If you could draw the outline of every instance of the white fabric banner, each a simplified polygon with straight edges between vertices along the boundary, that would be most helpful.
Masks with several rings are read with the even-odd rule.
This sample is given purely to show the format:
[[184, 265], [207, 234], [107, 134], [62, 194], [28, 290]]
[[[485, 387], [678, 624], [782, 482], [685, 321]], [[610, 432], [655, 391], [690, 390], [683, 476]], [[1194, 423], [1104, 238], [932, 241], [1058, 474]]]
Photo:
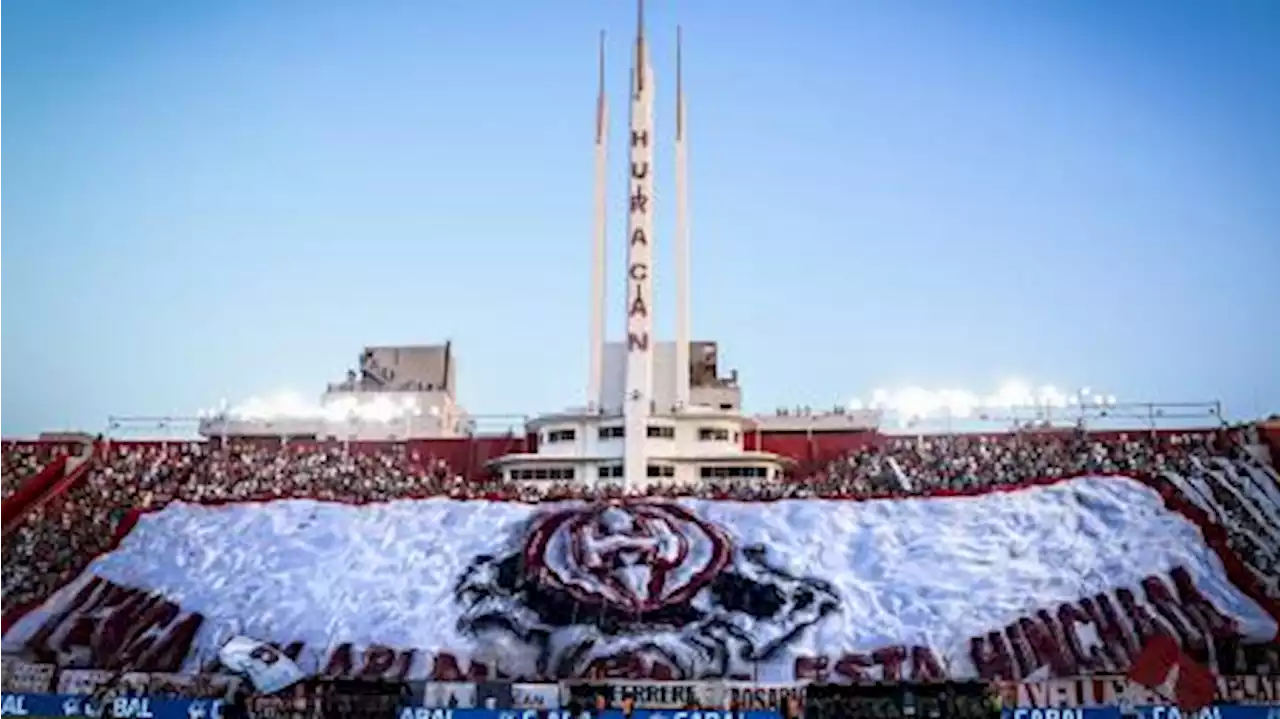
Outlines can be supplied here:
[[274, 647], [264, 642], [245, 636], [237, 636], [229, 640], [218, 651], [218, 660], [231, 671], [244, 674], [250, 679], [257, 691], [263, 694], [273, 694], [302, 680], [306, 676], [292, 660]]
[[[84, 575], [4, 634], [4, 650], [22, 653], [28, 640], [62, 644], [79, 621], [99, 619], [106, 591], [80, 593], [91, 580], [161, 596], [202, 619], [187, 661], [241, 632], [277, 644], [304, 643], [303, 655], [323, 669], [328, 652], [347, 643], [357, 662], [374, 645], [398, 650], [386, 678], [438, 679], [440, 667], [456, 667], [457, 680], [473, 676], [554, 677], [747, 678], [764, 684], [809, 679], [835, 681], [995, 675], [1018, 679], [1049, 671], [1050, 677], [1125, 671], [1144, 614], [1197, 642], [1213, 617], [1248, 643], [1273, 640], [1277, 622], [1228, 580], [1222, 563], [1193, 523], [1165, 506], [1159, 494], [1135, 479], [1086, 476], [1046, 486], [972, 497], [866, 501], [808, 500], [745, 502], [702, 500], [529, 504], [434, 498], [353, 506], [304, 499], [207, 507], [176, 502], [143, 517], [115, 551], [96, 560]], [[130, 636], [159, 636], [164, 627], [131, 628]], [[1113, 614], [1120, 629], [1109, 634], [1095, 625]]]

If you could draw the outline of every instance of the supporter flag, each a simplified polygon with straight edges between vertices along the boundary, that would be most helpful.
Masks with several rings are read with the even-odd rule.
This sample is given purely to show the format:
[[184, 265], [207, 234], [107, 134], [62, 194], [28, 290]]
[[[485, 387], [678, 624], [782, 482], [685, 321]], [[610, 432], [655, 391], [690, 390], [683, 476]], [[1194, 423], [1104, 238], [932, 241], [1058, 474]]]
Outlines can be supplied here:
[[1216, 688], [1213, 673], [1182, 653], [1175, 640], [1168, 636], [1158, 636], [1148, 642], [1133, 663], [1128, 675], [1129, 680], [1148, 688], [1163, 696], [1171, 698], [1184, 710], [1197, 710], [1209, 705], [1213, 700]]
[[273, 646], [246, 636], [236, 636], [223, 645], [218, 653], [219, 661], [230, 670], [247, 676], [257, 691], [263, 694], [273, 694], [298, 682], [305, 678], [304, 674], [294, 662]]

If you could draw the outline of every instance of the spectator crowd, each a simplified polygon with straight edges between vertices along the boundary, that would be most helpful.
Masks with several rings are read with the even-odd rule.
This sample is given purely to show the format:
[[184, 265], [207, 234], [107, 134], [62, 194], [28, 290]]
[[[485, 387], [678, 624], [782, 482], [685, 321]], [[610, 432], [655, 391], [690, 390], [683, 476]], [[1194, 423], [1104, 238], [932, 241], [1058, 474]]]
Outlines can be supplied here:
[[0, 495], [3, 499], [9, 499], [30, 479], [39, 474], [43, 469], [60, 456], [66, 453], [66, 449], [63, 445], [46, 443], [14, 443], [6, 442], [3, 448], [3, 455], [0, 461]]
[[[550, 482], [537, 487], [464, 480], [442, 462], [399, 444], [347, 448], [340, 444], [265, 445], [255, 442], [101, 444], [84, 479], [29, 511], [3, 540], [3, 611], [43, 600], [109, 547], [121, 522], [131, 511], [158, 508], [172, 501], [213, 502], [302, 497], [361, 502], [428, 496], [543, 501], [621, 497], [621, 491]], [[801, 479], [778, 483], [721, 482], [651, 488], [647, 496], [693, 496], [741, 500], [901, 497], [930, 493], [966, 493], [1085, 473], [1116, 473], [1145, 477], [1201, 508], [1224, 530], [1227, 542], [1273, 598], [1280, 595], [1276, 582], [1280, 571], [1280, 483], [1274, 470], [1259, 463], [1226, 431], [1092, 435], [1081, 430], [1028, 430], [998, 435], [884, 436]], [[5, 456], [7, 494], [10, 464], [34, 469], [45, 458]]]

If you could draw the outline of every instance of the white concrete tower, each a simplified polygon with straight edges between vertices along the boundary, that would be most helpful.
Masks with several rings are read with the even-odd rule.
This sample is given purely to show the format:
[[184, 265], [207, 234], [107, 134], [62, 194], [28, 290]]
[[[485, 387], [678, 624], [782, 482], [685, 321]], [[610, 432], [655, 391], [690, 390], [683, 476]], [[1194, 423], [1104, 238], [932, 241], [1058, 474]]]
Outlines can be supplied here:
[[607, 223], [607, 155], [608, 111], [605, 87], [605, 33], [601, 30], [599, 42], [599, 71], [595, 134], [595, 146], [594, 213], [591, 280], [589, 383], [587, 393], [588, 410], [598, 412], [604, 405], [602, 384], [604, 371], [606, 268]]
[[690, 401], [690, 275], [687, 166], [687, 157], [685, 127], [685, 108], [682, 79], [682, 30], [678, 25], [676, 43], [676, 84], [675, 177], [675, 235], [674, 246], [676, 282], [675, 293], [676, 316], [675, 321], [675, 393], [676, 403], [679, 408], [688, 408]]
[[629, 148], [626, 292], [626, 396], [624, 401], [625, 453], [623, 470], [625, 483], [642, 483], [646, 480], [648, 463], [646, 450], [648, 420], [653, 411], [653, 356], [656, 345], [653, 330], [652, 262], [654, 197], [654, 151], [653, 114], [654, 84], [645, 41], [643, 0], [638, 0], [637, 31], [631, 93]]

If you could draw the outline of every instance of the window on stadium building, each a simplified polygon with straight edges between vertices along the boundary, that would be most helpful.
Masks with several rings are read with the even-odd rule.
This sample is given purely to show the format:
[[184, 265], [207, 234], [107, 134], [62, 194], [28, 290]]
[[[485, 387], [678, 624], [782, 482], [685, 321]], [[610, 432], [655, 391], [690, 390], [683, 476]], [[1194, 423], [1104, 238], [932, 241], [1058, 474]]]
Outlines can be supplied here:
[[647, 476], [650, 478], [674, 478], [674, 466], [670, 465], [660, 465], [650, 464], [647, 468]]
[[699, 428], [698, 436], [700, 441], [729, 441], [730, 433], [727, 429], [708, 427]]
[[513, 480], [520, 481], [534, 481], [547, 480], [556, 481], [573, 480], [575, 476], [575, 469], [570, 467], [553, 467], [551, 468], [524, 468], [511, 470], [510, 475]]
[[573, 442], [576, 438], [576, 431], [573, 429], [561, 429], [557, 430], [552, 430], [547, 432], [547, 443], [568, 442]]
[[621, 478], [623, 477], [623, 465], [605, 465], [598, 468], [598, 477], [602, 479]]
[[768, 467], [748, 466], [702, 466], [699, 471], [702, 479], [761, 479], [768, 478], [769, 472]]
[[647, 438], [674, 439], [675, 435], [675, 428], [672, 426], [651, 425], [647, 427]]
[[623, 438], [625, 435], [625, 430], [623, 425], [616, 425], [614, 426], [604, 426], [599, 428], [598, 433], [599, 439], [608, 439]]

